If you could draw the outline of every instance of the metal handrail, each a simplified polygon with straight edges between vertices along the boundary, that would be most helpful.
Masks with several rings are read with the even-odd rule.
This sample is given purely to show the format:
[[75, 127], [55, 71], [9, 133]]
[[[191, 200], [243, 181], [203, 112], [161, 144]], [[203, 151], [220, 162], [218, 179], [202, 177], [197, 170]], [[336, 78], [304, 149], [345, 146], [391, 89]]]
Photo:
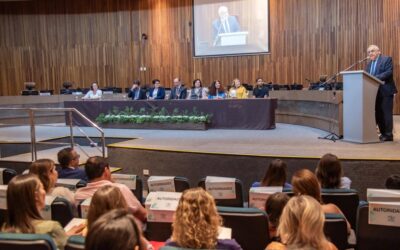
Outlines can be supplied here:
[[[75, 145], [73, 137], [73, 123], [72, 114], [75, 113], [81, 117], [84, 120], [92, 127], [93, 127], [100, 132], [101, 136], [102, 149], [100, 150], [98, 146], [95, 147], [101, 152], [103, 157], [105, 157], [105, 141], [104, 130], [76, 109], [74, 108], [22, 108], [2, 107], [0, 110], [14, 110], [27, 111], [29, 115], [30, 123], [31, 145], [32, 161], [35, 161], [37, 158], [36, 140], [35, 125], [35, 112], [47, 112], [51, 111], [60, 112], [68, 112], [69, 118], [70, 135], [70, 139], [71, 149]], [[85, 132], [77, 127], [89, 140], [93, 146], [93, 141], [87, 136]]]

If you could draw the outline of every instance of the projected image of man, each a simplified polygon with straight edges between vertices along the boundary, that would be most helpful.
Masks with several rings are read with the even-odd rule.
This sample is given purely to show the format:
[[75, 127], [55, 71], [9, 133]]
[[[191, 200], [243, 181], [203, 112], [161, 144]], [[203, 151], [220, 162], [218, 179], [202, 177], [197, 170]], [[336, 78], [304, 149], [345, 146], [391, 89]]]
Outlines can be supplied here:
[[213, 35], [214, 39], [213, 46], [214, 46], [218, 45], [219, 41], [218, 36], [219, 34], [226, 33], [239, 32], [240, 30], [240, 26], [238, 21], [236, 17], [234, 16], [230, 16], [229, 13], [228, 8], [225, 6], [220, 6], [218, 10], [218, 12], [219, 18], [213, 21], [212, 25], [213, 27]]

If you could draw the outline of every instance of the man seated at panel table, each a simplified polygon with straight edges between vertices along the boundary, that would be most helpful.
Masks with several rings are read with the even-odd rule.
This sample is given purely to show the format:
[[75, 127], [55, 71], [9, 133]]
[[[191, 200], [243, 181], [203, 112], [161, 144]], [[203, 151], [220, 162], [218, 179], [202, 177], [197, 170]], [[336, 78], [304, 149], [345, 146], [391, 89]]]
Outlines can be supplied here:
[[187, 88], [185, 87], [180, 79], [181, 78], [176, 77], [175, 79], [174, 77], [173, 83], [174, 87], [171, 89], [171, 93], [169, 97], [169, 99], [186, 99], [187, 95]]
[[146, 90], [140, 87], [140, 81], [138, 80], [134, 80], [131, 88], [128, 93], [128, 97], [129, 97], [133, 100], [140, 100], [147, 99], [146, 92]]
[[146, 211], [141, 204], [126, 185], [112, 182], [110, 168], [108, 163], [103, 157], [95, 156], [88, 159], [85, 165], [85, 171], [88, 177], [88, 182], [87, 186], [77, 189], [75, 196], [75, 202], [77, 205], [84, 200], [88, 198], [91, 198], [98, 189], [103, 186], [109, 185], [118, 187], [124, 197], [127, 204], [129, 208], [133, 213], [135, 217], [144, 222], [146, 218]]
[[165, 89], [162, 87], [161, 86], [160, 80], [156, 79], [155, 78], [152, 82], [152, 83], [154, 87], [149, 90], [149, 99], [152, 100], [160, 100], [165, 99]]

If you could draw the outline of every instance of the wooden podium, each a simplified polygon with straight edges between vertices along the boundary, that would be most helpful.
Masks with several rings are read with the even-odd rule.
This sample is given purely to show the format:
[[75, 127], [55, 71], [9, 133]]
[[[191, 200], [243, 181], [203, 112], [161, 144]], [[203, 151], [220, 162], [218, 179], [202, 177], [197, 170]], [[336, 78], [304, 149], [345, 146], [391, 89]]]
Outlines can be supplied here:
[[375, 103], [379, 85], [385, 83], [364, 71], [360, 70], [361, 71], [344, 71], [340, 73], [343, 77], [343, 140], [358, 143], [370, 143], [379, 142], [376, 125], [375, 116]]

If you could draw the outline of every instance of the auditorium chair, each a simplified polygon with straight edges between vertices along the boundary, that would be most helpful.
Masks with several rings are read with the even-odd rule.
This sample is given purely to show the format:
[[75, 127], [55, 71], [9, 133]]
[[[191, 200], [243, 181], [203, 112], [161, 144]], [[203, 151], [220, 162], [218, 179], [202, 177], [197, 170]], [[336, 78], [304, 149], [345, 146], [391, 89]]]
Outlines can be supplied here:
[[0, 181], [0, 185], [8, 185], [8, 184], [13, 177], [17, 175], [17, 172], [15, 170], [6, 168], [0, 168], [0, 171], [2, 171], [2, 177], [3, 177]]
[[148, 221], [146, 224], [146, 228], [144, 232], [145, 238], [149, 240], [150, 241], [160, 241], [162, 242], [167, 240], [171, 237], [172, 233], [172, 222], [152, 222]]
[[62, 197], [57, 197], [53, 202], [51, 205], [51, 219], [57, 221], [64, 227], [74, 218], [74, 210], [73, 206], [69, 201]]
[[[235, 179], [235, 184], [236, 198], [234, 199], [215, 199], [216, 204], [217, 206], [234, 207], [243, 207], [244, 200], [243, 193], [243, 187], [242, 183], [239, 179]], [[205, 183], [206, 178], [204, 178], [199, 181], [198, 186], [201, 187], [206, 190]]]
[[340, 250], [344, 250], [348, 248], [348, 242], [347, 223], [345, 218], [340, 214], [325, 214], [325, 218], [324, 231], [326, 237]]
[[58, 250], [52, 238], [47, 234], [30, 234], [8, 233], [0, 233], [0, 249], [9, 250]]
[[322, 189], [321, 192], [322, 201], [327, 204], [332, 203], [339, 207], [351, 225], [354, 230], [356, 225], [357, 210], [359, 203], [359, 195], [357, 190], [351, 189]]
[[368, 220], [369, 212], [369, 206], [367, 202], [361, 202], [358, 208], [357, 219], [356, 235], [357, 241], [356, 250], [365, 250], [388, 249], [399, 249], [400, 243], [400, 227], [395, 227], [369, 224]]
[[232, 229], [232, 238], [236, 240], [240, 244], [243, 249], [262, 250], [269, 244], [270, 240], [268, 226], [268, 218], [267, 214], [263, 211], [259, 209], [255, 208], [245, 208], [227, 207], [223, 207], [219, 206], [217, 209], [219, 214], [223, 219], [223, 226], [227, 227]]
[[68, 237], [67, 243], [65, 247], [65, 250], [84, 250], [85, 248], [85, 237], [76, 235], [75, 235]]

